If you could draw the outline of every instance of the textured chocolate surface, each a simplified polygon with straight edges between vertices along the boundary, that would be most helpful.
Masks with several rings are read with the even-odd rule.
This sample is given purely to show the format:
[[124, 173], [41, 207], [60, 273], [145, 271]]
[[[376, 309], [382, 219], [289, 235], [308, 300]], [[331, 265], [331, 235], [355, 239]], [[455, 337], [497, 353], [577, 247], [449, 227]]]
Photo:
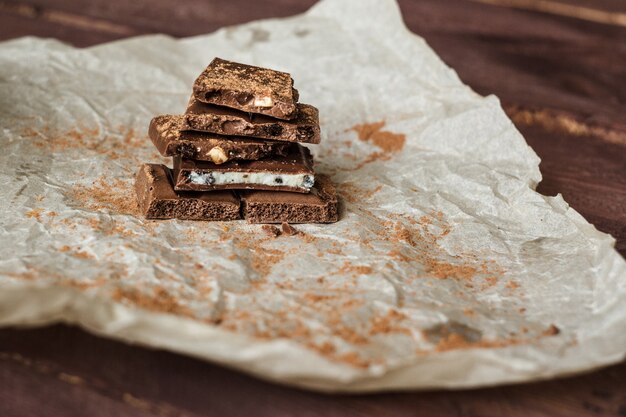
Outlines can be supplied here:
[[320, 142], [319, 110], [313, 106], [305, 104], [297, 104], [297, 110], [293, 119], [289, 121], [281, 120], [263, 115], [255, 115], [234, 109], [201, 102], [192, 96], [185, 114], [185, 121], [190, 129], [209, 132], [222, 135], [237, 135], [293, 142], [312, 143], [316, 144]]
[[250, 223], [332, 223], [338, 220], [337, 196], [334, 186], [327, 175], [318, 174], [315, 185], [308, 194], [302, 194], [268, 191], [247, 191], [240, 194], [242, 202], [242, 210], [244, 218]]
[[197, 193], [175, 192], [173, 186], [170, 173], [168, 168], [159, 164], [143, 164], [136, 176], [135, 187], [138, 203], [141, 213], [148, 219], [169, 219], [173, 218], [195, 220], [233, 220], [240, 219], [240, 201], [231, 191], [222, 191], [207, 193]]
[[[308, 149], [298, 144], [293, 144], [288, 155], [267, 159], [252, 161], [233, 161], [218, 165], [210, 162], [187, 159], [179, 157], [174, 157], [174, 178], [176, 190], [202, 191], [232, 189], [238, 189], [242, 190], [249, 189], [274, 190], [308, 193], [314, 180], [313, 159]], [[220, 184], [217, 177], [221, 175], [231, 175], [237, 172], [252, 177], [258, 174], [263, 175], [271, 180], [271, 184], [250, 183], [240, 182]], [[308, 176], [309, 186], [301, 185], [288, 185], [288, 177], [297, 175]]]
[[172, 156], [179, 155], [185, 158], [209, 161], [219, 164], [232, 160], [255, 160], [275, 155], [286, 155], [291, 144], [282, 142], [262, 140], [232, 136], [226, 137], [210, 133], [189, 131], [183, 116], [169, 115], [162, 115], [152, 119], [149, 129], [149, 136], [155, 146], [163, 156]]
[[289, 74], [269, 69], [224, 60], [216, 57], [196, 80], [193, 87], [193, 94], [199, 100], [206, 103], [229, 107], [252, 113], [263, 114], [281, 119], [289, 120], [295, 116], [298, 93], [293, 87], [293, 80]]

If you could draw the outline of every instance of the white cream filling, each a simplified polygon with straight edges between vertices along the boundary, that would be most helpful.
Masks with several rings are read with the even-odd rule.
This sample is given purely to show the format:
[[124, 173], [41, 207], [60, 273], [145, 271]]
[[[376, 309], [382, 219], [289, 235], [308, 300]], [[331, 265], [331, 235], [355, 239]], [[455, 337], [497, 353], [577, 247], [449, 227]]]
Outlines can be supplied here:
[[255, 172], [204, 172], [190, 171], [189, 176], [190, 182], [194, 184], [209, 185], [244, 184], [254, 184], [272, 186], [286, 186], [310, 189], [314, 183], [314, 176], [305, 174], [278, 174]]

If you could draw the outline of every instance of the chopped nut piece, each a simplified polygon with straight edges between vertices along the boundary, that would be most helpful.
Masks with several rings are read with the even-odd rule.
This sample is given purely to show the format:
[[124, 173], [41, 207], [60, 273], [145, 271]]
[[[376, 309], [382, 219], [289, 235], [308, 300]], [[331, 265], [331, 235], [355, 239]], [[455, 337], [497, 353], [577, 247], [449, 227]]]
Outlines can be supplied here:
[[221, 164], [227, 161], [228, 161], [228, 157], [222, 148], [218, 146], [216, 146], [210, 150], [208, 155], [215, 164]]
[[263, 97], [255, 98], [254, 101], [253, 105], [256, 107], [264, 107], [268, 108], [273, 106], [273, 101], [271, 97]]

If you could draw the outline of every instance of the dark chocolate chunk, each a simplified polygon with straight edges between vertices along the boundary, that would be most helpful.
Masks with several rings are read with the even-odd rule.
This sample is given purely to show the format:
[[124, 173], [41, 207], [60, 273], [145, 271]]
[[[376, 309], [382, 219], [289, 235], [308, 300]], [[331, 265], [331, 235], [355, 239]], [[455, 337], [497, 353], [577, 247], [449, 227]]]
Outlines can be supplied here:
[[216, 57], [196, 80], [193, 87], [193, 94], [199, 101], [233, 108], [252, 113], [263, 114], [277, 118], [287, 120], [292, 119], [296, 114], [296, 104], [298, 100], [298, 92], [293, 87], [293, 80], [289, 74], [269, 69], [224, 60]]
[[292, 142], [313, 143], [320, 143], [319, 111], [313, 106], [304, 104], [297, 104], [297, 112], [291, 121], [279, 120], [262, 115], [254, 115], [234, 109], [203, 103], [192, 96], [188, 105], [185, 115], [185, 121], [189, 128], [195, 130], [215, 133], [221, 135], [237, 135]]
[[[317, 174], [315, 185], [309, 194], [301, 194], [271, 191], [247, 191], [240, 193], [244, 218], [250, 223], [330, 223], [338, 221], [337, 195], [334, 187], [328, 176]], [[283, 224], [283, 233], [290, 234], [285, 228]]]
[[135, 187], [139, 207], [143, 215], [148, 219], [172, 219], [207, 220], [211, 221], [222, 220], [233, 220], [240, 219], [240, 202], [237, 196], [231, 191], [225, 191], [194, 193], [174, 191], [170, 172], [168, 168], [159, 164], [143, 164], [136, 176]]
[[174, 157], [174, 167], [175, 189], [180, 190], [202, 191], [232, 189], [252, 189], [289, 191], [303, 193], [308, 193], [314, 183], [313, 159], [308, 149], [298, 144], [292, 144], [288, 155], [253, 161], [233, 161], [218, 165], [210, 162], [187, 159], [179, 157]]
[[219, 164], [232, 160], [255, 160], [275, 155], [286, 155], [290, 147], [288, 143], [282, 142], [262, 140], [232, 136], [226, 137], [210, 133], [186, 131], [188, 129], [183, 116], [163, 115], [152, 119], [149, 129], [149, 136], [156, 147], [163, 156], [172, 156], [179, 155], [184, 158], [210, 161], [214, 163]]

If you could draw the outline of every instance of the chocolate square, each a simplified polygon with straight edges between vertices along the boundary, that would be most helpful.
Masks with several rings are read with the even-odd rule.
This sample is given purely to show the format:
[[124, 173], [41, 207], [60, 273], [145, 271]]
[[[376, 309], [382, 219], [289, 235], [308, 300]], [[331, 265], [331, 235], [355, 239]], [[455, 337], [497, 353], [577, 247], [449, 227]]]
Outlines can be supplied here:
[[293, 87], [293, 81], [290, 74], [270, 69], [228, 61], [216, 57], [196, 80], [193, 87], [193, 94], [198, 100], [206, 103], [229, 107], [251, 113], [262, 114], [285, 120], [290, 120], [295, 116], [297, 108], [298, 92]]

